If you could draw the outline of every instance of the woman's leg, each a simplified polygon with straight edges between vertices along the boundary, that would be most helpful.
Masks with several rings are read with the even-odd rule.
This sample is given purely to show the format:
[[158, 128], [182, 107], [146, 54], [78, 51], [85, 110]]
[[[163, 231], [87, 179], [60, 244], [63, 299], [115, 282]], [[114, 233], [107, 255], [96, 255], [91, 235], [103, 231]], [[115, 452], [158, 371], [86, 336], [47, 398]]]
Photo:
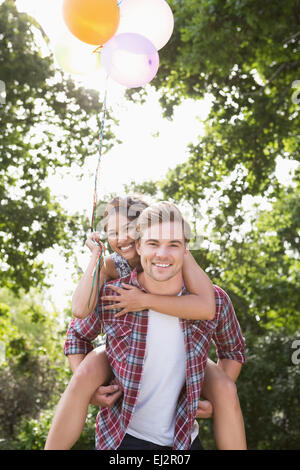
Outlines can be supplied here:
[[84, 426], [91, 397], [99, 386], [104, 384], [110, 380], [112, 374], [108, 360], [106, 355], [105, 348], [99, 347], [88, 354], [78, 367], [71, 379], [58, 404], [46, 442], [45, 450], [69, 450], [76, 442], [80, 436]]
[[205, 398], [212, 402], [213, 408], [214, 430], [216, 445], [219, 450], [243, 450], [247, 449], [244, 422], [240, 406], [236, 385], [213, 361], [208, 360], [202, 393]]

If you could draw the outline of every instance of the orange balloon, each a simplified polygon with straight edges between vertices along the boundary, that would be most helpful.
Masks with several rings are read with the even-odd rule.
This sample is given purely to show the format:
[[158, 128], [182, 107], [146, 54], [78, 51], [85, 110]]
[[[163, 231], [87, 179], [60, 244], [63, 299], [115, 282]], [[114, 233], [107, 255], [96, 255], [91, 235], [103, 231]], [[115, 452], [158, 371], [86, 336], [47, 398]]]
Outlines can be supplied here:
[[117, 0], [64, 0], [63, 7], [63, 13], [64, 19], [71, 33], [83, 42], [94, 45], [102, 45], [114, 36], [119, 24], [120, 18], [119, 10]]

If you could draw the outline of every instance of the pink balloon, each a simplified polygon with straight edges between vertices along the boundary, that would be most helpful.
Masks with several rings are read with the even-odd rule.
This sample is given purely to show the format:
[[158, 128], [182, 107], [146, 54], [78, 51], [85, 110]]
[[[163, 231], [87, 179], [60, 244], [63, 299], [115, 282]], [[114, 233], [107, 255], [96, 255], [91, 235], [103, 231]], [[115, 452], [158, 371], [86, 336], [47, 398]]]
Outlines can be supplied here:
[[112, 79], [128, 88], [133, 88], [140, 87], [151, 81], [156, 75], [159, 65], [159, 55], [154, 45], [145, 37], [139, 34], [129, 33], [123, 33], [113, 37], [109, 41], [104, 44], [101, 54], [101, 61], [108, 74]]

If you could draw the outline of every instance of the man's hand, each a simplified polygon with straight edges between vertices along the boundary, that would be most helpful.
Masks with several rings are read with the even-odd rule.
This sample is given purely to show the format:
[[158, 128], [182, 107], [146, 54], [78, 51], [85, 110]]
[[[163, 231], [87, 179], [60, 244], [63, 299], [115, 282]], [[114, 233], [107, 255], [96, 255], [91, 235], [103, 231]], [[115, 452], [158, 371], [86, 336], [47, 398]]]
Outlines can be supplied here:
[[204, 419], [211, 418], [211, 417], [213, 413], [213, 407], [210, 401], [206, 400], [200, 400], [198, 404], [198, 408], [196, 412], [196, 418], [200, 418]]
[[90, 403], [97, 406], [102, 407], [106, 407], [111, 408], [114, 404], [121, 396], [123, 392], [122, 391], [118, 385], [114, 384], [107, 386], [101, 386], [96, 390], [91, 399]]

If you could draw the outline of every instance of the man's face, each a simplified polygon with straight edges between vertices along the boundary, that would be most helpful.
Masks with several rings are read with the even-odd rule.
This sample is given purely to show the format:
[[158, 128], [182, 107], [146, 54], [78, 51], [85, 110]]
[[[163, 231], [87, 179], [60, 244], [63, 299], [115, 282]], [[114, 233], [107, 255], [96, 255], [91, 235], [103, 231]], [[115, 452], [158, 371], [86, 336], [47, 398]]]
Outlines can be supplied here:
[[181, 222], [163, 222], [152, 226], [145, 230], [140, 240], [136, 242], [136, 249], [140, 256], [140, 260], [145, 274], [146, 274], [156, 281], [167, 281], [173, 277], [182, 270], [184, 256], [187, 251], [184, 238], [182, 226]]

